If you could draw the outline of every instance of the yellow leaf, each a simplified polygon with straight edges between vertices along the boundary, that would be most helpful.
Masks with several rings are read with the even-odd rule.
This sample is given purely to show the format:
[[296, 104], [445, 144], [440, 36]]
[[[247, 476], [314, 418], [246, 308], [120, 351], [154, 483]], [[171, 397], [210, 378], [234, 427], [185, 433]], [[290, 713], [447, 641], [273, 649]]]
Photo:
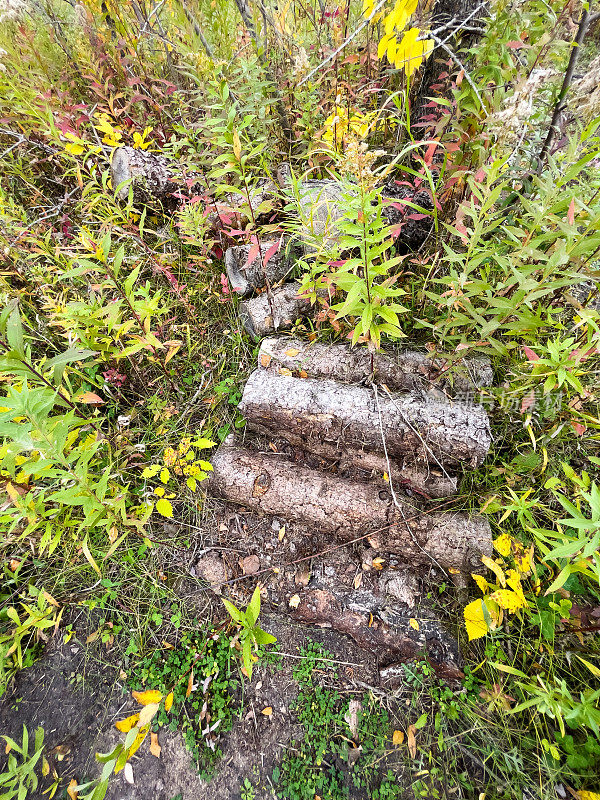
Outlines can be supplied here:
[[483, 555], [481, 558], [482, 563], [495, 574], [497, 578], [500, 585], [504, 587], [506, 585], [506, 581], [504, 573], [500, 566], [494, 561], [490, 557]]
[[519, 573], [515, 570], [509, 570], [507, 576], [507, 585], [514, 591], [519, 595], [523, 595], [523, 591], [521, 583], [521, 579]]
[[173, 509], [172, 505], [170, 501], [162, 498], [156, 502], [156, 509], [158, 513], [165, 517], [169, 518], [173, 518]]
[[115, 727], [121, 732], [126, 733], [130, 731], [137, 723], [139, 719], [139, 713], [130, 716], [126, 718], [115, 723]]
[[189, 677], [186, 692], [186, 698], [188, 698], [192, 692], [193, 690], [194, 672], [192, 667]]
[[42, 776], [45, 777], [50, 773], [50, 765], [46, 758], [42, 755]]
[[159, 497], [163, 497], [165, 494], [165, 490], [164, 486], [159, 486], [154, 489], [154, 494]]
[[261, 713], [266, 716], [271, 716], [273, 712], [272, 711], [272, 707], [267, 707], [263, 709]]
[[493, 541], [493, 546], [503, 557], [507, 557], [510, 553], [512, 548], [512, 537], [507, 533], [503, 533]]
[[297, 356], [300, 352], [299, 350], [294, 348], [291, 348], [287, 350], [286, 349], [285, 354], [289, 357], [293, 357]]
[[233, 132], [233, 150], [236, 160], [240, 162], [241, 154], [241, 144], [239, 135], [236, 129]]
[[156, 703], [159, 703], [162, 698], [161, 692], [157, 690], [147, 690], [142, 692], [134, 691], [132, 693], [133, 698], [140, 704], [144, 706]]
[[169, 712], [173, 704], [174, 697], [174, 693], [170, 692], [167, 696], [165, 700], [165, 712]]
[[155, 732], [151, 732], [150, 736], [151, 738], [150, 753], [157, 758], [160, 758], [161, 751], [161, 747], [158, 741], [158, 736]]
[[490, 595], [491, 599], [497, 603], [502, 608], [506, 610], [510, 613], [514, 613], [521, 607], [527, 606], [527, 602], [523, 595], [509, 589], [500, 589]]
[[398, 746], [402, 744], [404, 740], [405, 736], [404, 732], [400, 730], [394, 730], [392, 740], [393, 746]]
[[483, 600], [475, 600], [468, 604], [464, 609], [464, 616], [467, 633], [470, 641], [485, 636], [488, 632], [489, 628], [484, 615], [484, 609]]
[[579, 790], [576, 794], [577, 800], [600, 800], [600, 793], [592, 791], [586, 790]]
[[67, 788], [67, 793], [70, 800], [78, 800], [78, 795], [77, 788], [78, 784], [77, 780], [73, 778], [70, 782]]
[[163, 484], [166, 484], [169, 480], [170, 476], [170, 472], [167, 468], [163, 468], [160, 473], [160, 479]]
[[159, 709], [159, 704], [158, 702], [152, 703], [145, 706], [139, 715], [139, 723], [140, 727], [144, 727], [150, 723]]
[[534, 547], [532, 543], [529, 549], [521, 555], [515, 555], [515, 562], [521, 574], [526, 575], [532, 572], [534, 560]]
[[416, 631], [419, 631], [419, 624], [417, 620], [413, 618], [412, 617], [409, 621], [410, 626]]
[[295, 609], [299, 606], [300, 602], [300, 597], [297, 593], [289, 599], [288, 604], [290, 608]]
[[408, 740], [407, 742], [410, 754], [413, 759], [416, 757], [416, 751], [417, 753], [416, 745], [415, 728], [414, 724], [410, 724], [407, 729], [407, 734]]
[[490, 587], [488, 581], [483, 576], [476, 574], [471, 573], [471, 576], [475, 581], [482, 593], [486, 594]]
[[101, 575], [101, 572], [89, 549], [86, 536], [83, 540], [81, 546], [82, 546], [82, 550], [88, 562], [97, 573], [99, 575]]

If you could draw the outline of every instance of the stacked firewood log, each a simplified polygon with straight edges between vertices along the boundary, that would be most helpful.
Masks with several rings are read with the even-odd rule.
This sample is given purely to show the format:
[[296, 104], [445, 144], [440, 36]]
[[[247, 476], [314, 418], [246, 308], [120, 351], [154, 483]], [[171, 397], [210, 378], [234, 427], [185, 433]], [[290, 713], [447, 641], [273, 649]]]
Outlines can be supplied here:
[[[331, 626], [352, 636], [359, 644], [378, 651], [384, 664], [416, 656], [435, 644], [432, 663], [456, 666], [453, 647], [435, 619], [429, 619], [427, 629], [418, 633], [410, 626], [406, 606], [390, 595], [387, 586], [405, 572], [416, 574], [433, 566], [438, 575], [467, 573], [479, 569], [482, 555], [491, 555], [491, 530], [485, 517], [449, 510], [436, 510], [435, 500], [456, 494], [459, 469], [479, 467], [492, 444], [486, 409], [473, 400], [474, 393], [492, 382], [492, 372], [486, 359], [464, 359], [458, 371], [449, 371], [449, 360], [416, 351], [370, 352], [339, 344], [310, 343], [281, 336], [264, 339], [259, 349], [257, 368], [248, 378], [239, 407], [247, 422], [243, 439], [227, 439], [214, 456], [210, 493], [257, 514], [303, 523], [307, 529], [326, 533], [335, 544], [364, 540], [375, 552], [393, 556], [402, 569], [396, 575], [385, 569], [373, 582], [370, 592], [356, 593], [338, 573], [309, 583], [301, 591], [279, 579], [269, 591], [276, 604], [287, 609], [291, 595], [297, 598], [291, 616], [306, 623]], [[300, 452], [312, 454], [319, 466], [309, 466], [296, 456]], [[270, 452], [264, 441], [279, 443]]]

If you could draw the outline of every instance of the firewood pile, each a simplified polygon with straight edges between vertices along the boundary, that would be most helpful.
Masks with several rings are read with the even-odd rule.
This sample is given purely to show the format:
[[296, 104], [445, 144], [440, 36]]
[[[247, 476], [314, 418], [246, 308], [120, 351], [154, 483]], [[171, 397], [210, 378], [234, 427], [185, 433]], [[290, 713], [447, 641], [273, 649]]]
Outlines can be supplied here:
[[307, 531], [325, 532], [333, 545], [361, 541], [371, 549], [374, 558], [394, 559], [395, 568], [384, 568], [371, 577], [369, 587], [356, 590], [348, 563], [350, 546], [335, 551], [335, 560], [323, 559], [326, 568], [301, 587], [283, 573], [267, 579], [267, 591], [272, 604], [302, 623], [332, 627], [351, 636], [359, 645], [379, 654], [383, 681], [393, 685], [393, 664], [425, 654], [440, 675], [456, 678], [460, 661], [455, 639], [447, 633], [432, 610], [420, 608], [420, 624], [411, 615], [417, 577], [431, 568], [439, 576], [457, 576], [479, 569], [482, 555], [492, 555], [491, 530], [485, 517], [435, 508], [442, 501], [445, 508], [456, 491], [459, 470], [478, 467], [485, 460], [492, 441], [486, 409], [472, 399], [476, 391], [491, 384], [492, 373], [488, 360], [464, 358], [459, 371], [449, 374], [449, 360], [413, 350], [371, 353], [342, 344], [311, 343], [280, 335], [262, 340], [255, 370], [247, 381], [239, 408], [247, 423], [243, 435], [226, 439], [213, 458], [210, 494], [260, 516], [304, 524]]

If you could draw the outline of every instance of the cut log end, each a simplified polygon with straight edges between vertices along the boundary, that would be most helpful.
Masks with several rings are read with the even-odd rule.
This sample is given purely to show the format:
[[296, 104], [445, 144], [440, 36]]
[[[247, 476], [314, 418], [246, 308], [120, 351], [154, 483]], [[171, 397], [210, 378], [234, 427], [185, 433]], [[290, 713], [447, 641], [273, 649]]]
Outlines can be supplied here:
[[290, 283], [273, 290], [270, 294], [266, 292], [251, 299], [240, 303], [239, 310], [240, 319], [245, 330], [253, 337], [260, 338], [276, 331], [292, 327], [294, 323], [309, 313], [311, 307], [308, 299], [297, 296], [301, 288], [300, 283]]

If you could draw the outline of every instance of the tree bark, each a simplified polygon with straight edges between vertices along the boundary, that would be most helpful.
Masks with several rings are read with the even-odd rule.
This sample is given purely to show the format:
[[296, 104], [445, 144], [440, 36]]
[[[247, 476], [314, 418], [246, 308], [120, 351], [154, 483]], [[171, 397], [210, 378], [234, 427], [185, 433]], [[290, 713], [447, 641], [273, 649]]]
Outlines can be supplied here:
[[320, 444], [334, 445], [338, 451], [345, 448], [385, 453], [392, 458], [408, 455], [417, 460], [439, 464], [467, 464], [475, 468], [482, 463], [492, 445], [488, 416], [481, 405], [453, 403], [426, 395], [402, 394], [390, 397], [366, 387], [346, 385], [335, 381], [296, 378], [274, 374], [266, 370], [256, 370], [247, 381], [239, 408], [250, 426], [282, 436], [292, 444], [317, 452]]
[[277, 372], [284, 368], [303, 377], [332, 379], [347, 383], [359, 384], [369, 380], [386, 386], [392, 391], [425, 391], [435, 387], [449, 393], [453, 391], [462, 395], [492, 384], [493, 372], [488, 358], [465, 358], [456, 362], [456, 369], [447, 374], [453, 362], [442, 355], [434, 358], [429, 354], [410, 350], [381, 350], [372, 354], [365, 349], [352, 348], [344, 344], [333, 344], [311, 343], [285, 337], [270, 337], [261, 343], [258, 359], [259, 367]]
[[150, 202], [164, 199], [181, 188], [183, 181], [181, 176], [177, 177], [177, 173], [172, 164], [163, 155], [151, 153], [128, 146], [116, 148], [113, 154], [111, 162], [111, 176], [113, 188], [119, 200], [124, 201], [128, 198], [130, 184], [133, 188], [134, 199], [138, 202]]
[[[261, 240], [259, 249], [254, 245], [241, 245], [228, 248], [225, 254], [225, 265], [228, 278], [234, 292], [243, 297], [267, 285], [272, 286], [283, 280], [293, 268], [296, 254], [292, 246], [284, 241], [275, 239]], [[267, 263], [263, 265], [263, 260], [277, 243], [280, 248], [272, 254]], [[249, 257], [253, 252], [253, 259], [249, 264]]]
[[292, 327], [293, 323], [310, 312], [311, 308], [309, 299], [297, 296], [301, 288], [300, 283], [286, 283], [281, 287], [272, 291], [270, 299], [266, 293], [241, 302], [239, 308], [239, 315], [243, 326], [250, 335], [259, 338], [270, 334], [276, 331]]
[[435, 564], [468, 572], [478, 567], [482, 554], [491, 555], [491, 531], [486, 518], [457, 513], [429, 514], [418, 511], [408, 503], [393, 501], [390, 492], [372, 484], [341, 479], [324, 472], [296, 466], [280, 456], [255, 452], [227, 444], [220, 447], [213, 459], [209, 487], [214, 495], [262, 513], [301, 521], [331, 533], [341, 541], [350, 541], [363, 534], [371, 533], [369, 540], [378, 550], [398, 554], [412, 564]]

